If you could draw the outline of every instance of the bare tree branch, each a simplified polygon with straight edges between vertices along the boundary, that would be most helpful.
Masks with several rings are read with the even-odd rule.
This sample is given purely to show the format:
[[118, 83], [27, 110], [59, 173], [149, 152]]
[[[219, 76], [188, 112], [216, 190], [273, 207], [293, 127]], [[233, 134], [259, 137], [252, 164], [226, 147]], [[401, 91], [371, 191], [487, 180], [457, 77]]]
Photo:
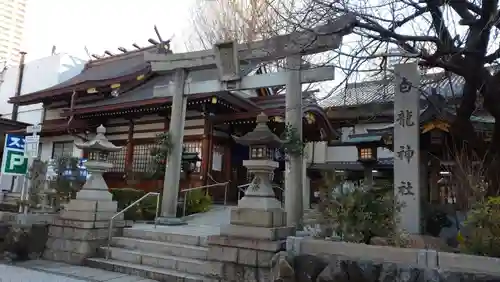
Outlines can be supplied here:
[[[364, 77], [387, 75], [388, 58], [398, 57], [400, 61], [417, 58], [420, 66], [429, 71], [441, 70], [463, 77], [465, 82], [456, 98], [460, 102], [456, 106], [456, 118], [451, 131], [455, 139], [463, 141], [491, 166], [500, 169], [500, 122], [495, 124], [493, 139], [488, 143], [476, 132], [470, 118], [477, 112], [487, 112], [496, 120], [500, 120], [500, 70], [497, 66], [500, 60], [500, 42], [498, 36], [500, 32], [500, 16], [498, 10], [498, 0], [348, 0], [303, 0], [284, 13], [278, 8], [288, 0], [268, 0], [281, 23], [299, 30], [313, 30], [314, 26], [326, 23], [343, 14], [352, 14], [357, 17], [353, 34], [345, 37], [347, 42], [338, 50], [332, 50], [329, 58], [320, 60], [317, 64], [330, 63], [345, 74], [342, 84], [357, 78], [362, 74], [367, 73]], [[481, 98], [484, 102], [482, 108], [477, 110], [477, 101]], [[500, 183], [496, 182], [495, 189], [500, 190]], [[332, 90], [327, 97], [338, 93]], [[492, 180], [491, 171], [496, 171], [492, 169], [488, 171]]]

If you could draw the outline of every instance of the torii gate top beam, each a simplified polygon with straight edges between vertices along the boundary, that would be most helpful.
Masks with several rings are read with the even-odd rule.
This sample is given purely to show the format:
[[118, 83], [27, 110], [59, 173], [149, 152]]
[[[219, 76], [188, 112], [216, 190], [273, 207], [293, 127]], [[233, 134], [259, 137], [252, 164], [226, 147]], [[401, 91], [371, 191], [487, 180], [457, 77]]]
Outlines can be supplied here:
[[[295, 32], [255, 42], [239, 44], [236, 46], [238, 61], [257, 63], [278, 60], [295, 54], [307, 55], [319, 53], [338, 48], [342, 41], [342, 37], [351, 32], [356, 20], [355, 16], [350, 14], [339, 17], [330, 23], [316, 28], [310, 31]], [[217, 59], [214, 50], [205, 50], [201, 51], [173, 54], [165, 54], [145, 53], [145, 60], [151, 62], [152, 70], [158, 72], [166, 72], [181, 68], [186, 69], [191, 69], [215, 67], [217, 63]]]

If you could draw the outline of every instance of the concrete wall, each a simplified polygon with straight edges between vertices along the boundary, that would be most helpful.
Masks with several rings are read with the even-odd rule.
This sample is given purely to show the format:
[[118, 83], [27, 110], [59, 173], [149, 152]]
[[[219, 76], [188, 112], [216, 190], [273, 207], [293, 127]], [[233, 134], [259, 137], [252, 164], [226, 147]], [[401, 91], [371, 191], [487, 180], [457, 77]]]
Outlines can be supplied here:
[[500, 275], [500, 259], [498, 258], [468, 255], [445, 252], [438, 252], [434, 250], [426, 249], [415, 249], [368, 245], [334, 241], [312, 239], [310, 238], [288, 237], [286, 245], [287, 251], [295, 256], [300, 255], [312, 255], [317, 256], [328, 255], [341, 256], [349, 259], [393, 263], [408, 265], [417, 265], [422, 267], [446, 270], [457, 270], [463, 272], [469, 272], [493, 274]]
[[[21, 95], [30, 93], [50, 87], [67, 80], [80, 73], [84, 66], [85, 61], [66, 54], [59, 54], [52, 56], [43, 58], [32, 61], [26, 62], [25, 67]], [[3, 75], [3, 81], [0, 86], [0, 114], [6, 118], [11, 118], [12, 110], [12, 105], [7, 102], [10, 97], [14, 96], [17, 88], [19, 68], [18, 66], [14, 66], [7, 69]], [[35, 104], [33, 105], [23, 106], [19, 107], [19, 111], [18, 120], [23, 122], [32, 123], [36, 123], [41, 122], [42, 108], [42, 104]]]

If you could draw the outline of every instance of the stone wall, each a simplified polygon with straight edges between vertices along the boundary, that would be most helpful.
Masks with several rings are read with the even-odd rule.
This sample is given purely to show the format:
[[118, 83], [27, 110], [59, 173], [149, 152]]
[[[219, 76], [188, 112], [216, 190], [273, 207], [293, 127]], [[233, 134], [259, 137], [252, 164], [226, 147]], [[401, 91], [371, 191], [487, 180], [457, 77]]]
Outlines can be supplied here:
[[316, 281], [334, 281], [338, 282], [347, 281], [447, 281], [500, 281], [500, 259], [442, 252], [437, 252], [433, 250], [409, 249], [381, 246], [377, 246], [294, 237], [288, 237], [287, 242], [287, 252], [283, 252], [273, 257], [272, 281], [295, 281], [299, 282]]
[[0, 260], [19, 260], [39, 258], [43, 253], [45, 249], [45, 245], [48, 238], [48, 226], [53, 220], [56, 214], [20, 214], [13, 212], [0, 211]]
[[48, 224], [44, 223], [23, 224], [0, 222], [0, 261], [5, 260], [23, 260], [40, 258], [43, 253], [48, 236]]

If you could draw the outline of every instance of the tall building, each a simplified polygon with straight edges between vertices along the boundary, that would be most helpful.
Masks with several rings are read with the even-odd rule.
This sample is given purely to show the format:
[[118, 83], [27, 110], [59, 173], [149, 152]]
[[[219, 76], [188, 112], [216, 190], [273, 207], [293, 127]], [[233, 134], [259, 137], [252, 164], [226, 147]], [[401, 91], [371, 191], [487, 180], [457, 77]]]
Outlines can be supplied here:
[[21, 45], [23, 42], [23, 38], [25, 22], [26, 4], [28, 0], [0, 0], [0, 63], [6, 62], [9, 65], [18, 65], [20, 58]]

